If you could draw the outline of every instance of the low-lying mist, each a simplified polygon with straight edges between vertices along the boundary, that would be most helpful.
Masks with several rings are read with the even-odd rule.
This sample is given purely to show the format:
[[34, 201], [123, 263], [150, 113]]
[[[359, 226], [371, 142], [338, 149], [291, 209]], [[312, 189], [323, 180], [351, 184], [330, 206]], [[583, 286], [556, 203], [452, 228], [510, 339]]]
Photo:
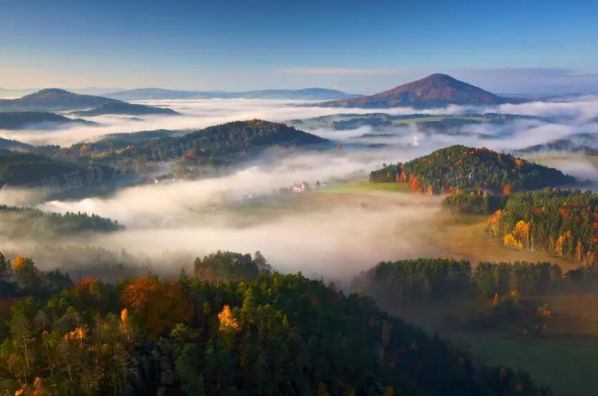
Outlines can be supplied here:
[[[143, 101], [138, 103], [170, 108], [181, 113], [181, 116], [122, 116], [110, 115], [87, 118], [101, 125], [93, 126], [80, 125], [53, 131], [32, 129], [16, 131], [0, 130], [0, 137], [17, 140], [36, 145], [49, 144], [68, 145], [84, 141], [93, 141], [106, 134], [160, 129], [181, 130], [194, 130], [227, 122], [257, 118], [277, 122], [336, 114], [353, 114], [382, 113], [397, 115], [404, 115], [417, 113], [438, 114], [493, 113], [514, 114], [545, 117], [556, 123], [568, 126], [580, 126], [588, 123], [598, 117], [598, 96], [579, 97], [576, 101], [533, 102], [521, 104], [484, 107], [460, 106], [452, 105], [445, 108], [415, 109], [407, 107], [384, 109], [364, 109], [309, 107], [301, 105], [318, 103], [317, 102], [282, 100], [228, 99], [210, 99]], [[348, 133], [341, 133], [337, 136], [320, 131], [323, 136], [335, 140], [352, 135]]]
[[[443, 231], [435, 228], [433, 220], [440, 214], [440, 197], [402, 193], [367, 193], [315, 192], [279, 194], [279, 190], [300, 182], [323, 183], [332, 188], [340, 181], [365, 180], [369, 173], [383, 164], [409, 160], [443, 147], [458, 144], [501, 150], [516, 150], [582, 134], [598, 134], [598, 123], [591, 121], [597, 114], [598, 98], [590, 97], [577, 102], [533, 103], [477, 109], [454, 106], [416, 112], [436, 114], [460, 114], [473, 111], [485, 111], [543, 116], [551, 120], [518, 120], [502, 124], [482, 123], [463, 127], [458, 135], [432, 129], [421, 131], [414, 125], [378, 128], [362, 127], [352, 130], [317, 129], [309, 132], [342, 143], [341, 151], [300, 152], [282, 158], [264, 153], [261, 158], [240, 166], [237, 171], [225, 176], [199, 180], [179, 181], [123, 188], [111, 196], [46, 202], [38, 191], [4, 188], [0, 190], [0, 203], [20, 206], [33, 205], [45, 211], [60, 212], [84, 212], [114, 219], [127, 228], [121, 231], [65, 237], [49, 230], [47, 236], [33, 240], [29, 238], [6, 240], [2, 248], [19, 252], [40, 254], [40, 246], [78, 244], [101, 247], [107, 251], [146, 255], [156, 271], [171, 273], [191, 264], [190, 257], [208, 254], [220, 249], [248, 253], [260, 250], [276, 269], [285, 272], [302, 271], [305, 275], [347, 279], [381, 260], [438, 256], [444, 253], [430, 244], [427, 235]], [[145, 117], [140, 121], [119, 117], [94, 117], [94, 121], [104, 123], [99, 127], [79, 127], [57, 131], [18, 131], [0, 135], [32, 143], [68, 144], [97, 138], [107, 133], [162, 129], [196, 129], [228, 121], [257, 118], [278, 121], [332, 114], [384, 112], [394, 114], [416, 113], [412, 108], [370, 110], [299, 107], [297, 102], [235, 99], [145, 102], [170, 107], [184, 114], [179, 117]], [[582, 158], [569, 158], [551, 165], [575, 176], [597, 182], [598, 172], [595, 167]], [[58, 262], [53, 258], [39, 263], [42, 268], [53, 268]], [[11, 219], [11, 227], [18, 227], [18, 220]], [[90, 263], [89, 257], [80, 257], [81, 262]], [[385, 144], [377, 149], [368, 144]]]

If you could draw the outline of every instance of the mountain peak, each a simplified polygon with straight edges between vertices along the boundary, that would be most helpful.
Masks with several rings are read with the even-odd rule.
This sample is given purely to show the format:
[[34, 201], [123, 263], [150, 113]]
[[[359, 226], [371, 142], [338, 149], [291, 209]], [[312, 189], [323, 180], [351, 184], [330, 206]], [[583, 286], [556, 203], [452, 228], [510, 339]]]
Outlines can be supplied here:
[[56, 88], [46, 88], [48, 89], [43, 89], [37, 92], [30, 94], [33, 95], [58, 95], [71, 94], [71, 92], [62, 89]]
[[423, 78], [394, 88], [390, 90], [373, 95], [358, 98], [333, 101], [320, 104], [320, 106], [331, 107], [349, 107], [382, 108], [408, 106], [416, 108], [444, 107], [448, 105], [493, 105], [507, 103], [505, 99], [472, 85], [445, 74], [436, 73]]
[[423, 80], [456, 80], [456, 79], [449, 75], [441, 73], [434, 73], [424, 78]]

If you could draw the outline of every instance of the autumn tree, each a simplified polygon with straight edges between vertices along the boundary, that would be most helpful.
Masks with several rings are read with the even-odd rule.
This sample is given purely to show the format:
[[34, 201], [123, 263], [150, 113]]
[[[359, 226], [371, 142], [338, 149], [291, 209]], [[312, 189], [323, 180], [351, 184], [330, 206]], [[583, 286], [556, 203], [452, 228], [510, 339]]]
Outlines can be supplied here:
[[188, 323], [191, 319], [193, 312], [192, 304], [182, 292], [178, 282], [147, 277], [134, 278], [124, 289], [121, 295], [121, 303], [126, 308], [134, 309], [135, 313], [140, 316], [140, 321], [144, 324], [147, 332], [150, 336], [155, 337], [170, 329], [173, 329], [177, 323]]

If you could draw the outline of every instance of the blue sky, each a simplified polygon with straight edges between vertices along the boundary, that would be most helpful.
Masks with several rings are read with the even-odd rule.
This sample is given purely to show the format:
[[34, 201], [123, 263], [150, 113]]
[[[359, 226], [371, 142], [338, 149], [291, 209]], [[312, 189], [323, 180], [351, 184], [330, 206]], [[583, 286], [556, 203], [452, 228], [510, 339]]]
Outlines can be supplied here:
[[156, 86], [164, 88], [242, 90], [266, 88], [296, 88], [320, 86], [362, 93], [377, 92], [434, 72], [445, 72], [493, 91], [598, 91], [598, 2], [594, 0], [550, 1], [395, 0], [391, 1], [282, 0], [272, 1], [134, 1], [0, 0], [0, 87], [13, 88], [58, 86], [63, 87], [132, 87]]

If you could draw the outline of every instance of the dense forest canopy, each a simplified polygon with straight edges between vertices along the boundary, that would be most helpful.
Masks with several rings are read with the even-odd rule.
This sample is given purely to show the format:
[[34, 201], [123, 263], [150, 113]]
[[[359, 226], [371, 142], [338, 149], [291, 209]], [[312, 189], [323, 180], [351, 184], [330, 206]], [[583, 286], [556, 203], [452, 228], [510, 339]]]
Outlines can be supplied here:
[[473, 148], [460, 145], [455, 145], [435, 151], [427, 156], [420, 157], [408, 162], [395, 165], [389, 165], [379, 170], [371, 172], [369, 181], [379, 183], [388, 182], [409, 183], [411, 190], [439, 194], [453, 191], [457, 189], [466, 189], [471, 188], [488, 190], [493, 193], [502, 193], [506, 196], [512, 192], [573, 184], [576, 180], [558, 170], [533, 163], [527, 161], [502, 152], [498, 153], [486, 148]]
[[70, 175], [74, 172], [80, 172], [83, 170], [75, 164], [56, 161], [39, 155], [14, 151], [4, 150], [0, 150], [0, 186], [7, 185], [29, 185], [35, 187], [41, 187], [42, 180], [53, 177], [61, 177]]
[[[377, 308], [371, 299], [359, 293], [346, 295], [335, 287], [297, 275], [284, 275], [268, 272], [266, 260], [260, 255], [251, 256], [229, 252], [219, 253], [197, 260], [196, 273], [182, 272], [177, 279], [148, 276], [127, 279], [117, 284], [107, 284], [96, 278], [73, 280], [57, 271], [45, 272], [38, 270], [32, 259], [19, 256], [11, 262], [0, 255], [0, 279], [7, 294], [0, 303], [0, 360], [0, 386], [11, 393], [26, 395], [158, 394], [189, 395], [394, 395], [551, 395], [550, 390], [537, 388], [528, 374], [502, 367], [481, 366], [453, 343], [433, 337], [399, 319], [391, 318]], [[207, 265], [218, 266], [215, 262], [234, 264], [220, 274], [245, 279], [241, 281], [201, 279]], [[467, 269], [458, 276], [468, 277]]]
[[518, 249], [531, 249], [542, 250], [550, 254], [571, 258], [591, 264], [595, 263], [598, 252], [598, 196], [589, 191], [584, 192], [577, 190], [573, 191], [561, 189], [546, 189], [539, 191], [514, 194], [507, 200], [504, 210], [496, 211], [488, 223], [488, 234], [501, 239], [506, 246]]

